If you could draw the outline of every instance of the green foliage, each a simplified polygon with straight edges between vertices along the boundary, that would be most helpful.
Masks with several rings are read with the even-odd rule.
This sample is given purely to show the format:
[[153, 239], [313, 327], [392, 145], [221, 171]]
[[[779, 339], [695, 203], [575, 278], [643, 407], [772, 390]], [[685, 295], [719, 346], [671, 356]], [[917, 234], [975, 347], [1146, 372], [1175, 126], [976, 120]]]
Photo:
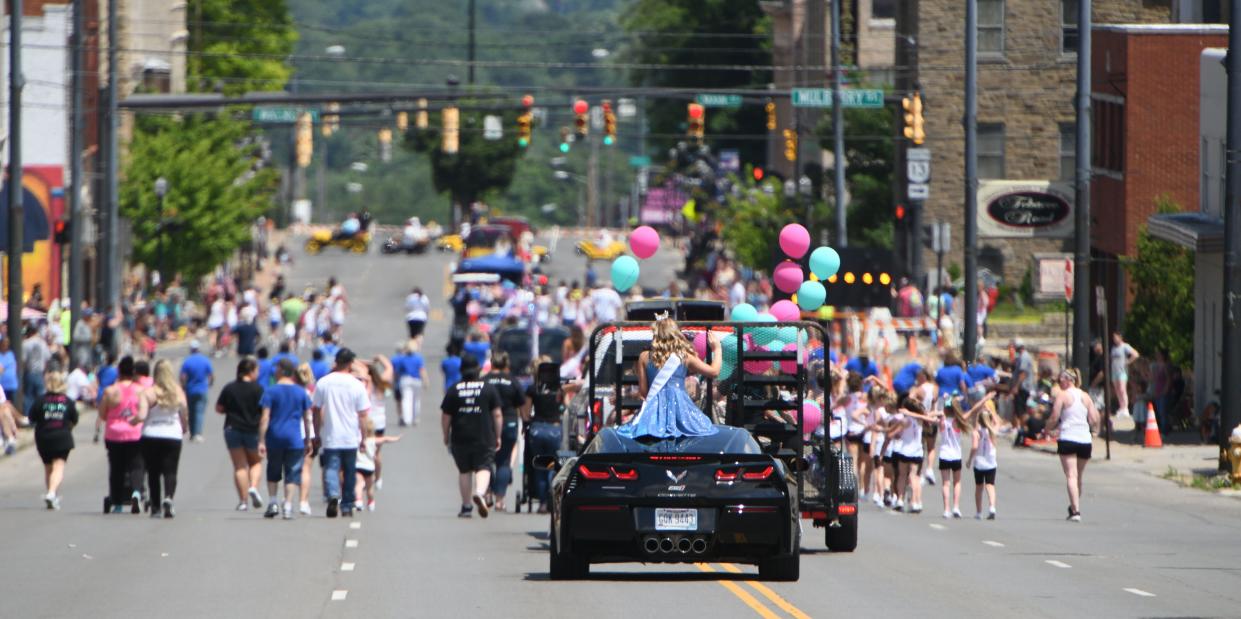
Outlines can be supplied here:
[[[724, 222], [721, 232], [723, 240], [742, 264], [761, 269], [773, 267], [778, 244], [779, 231], [791, 221], [800, 221], [804, 215], [804, 206], [783, 197], [778, 179], [770, 179], [756, 185], [752, 183], [742, 183], [747, 187], [738, 195], [731, 196], [714, 214], [717, 221]], [[824, 216], [822, 204], [818, 204], [817, 220]]]
[[[434, 126], [422, 131], [411, 126], [405, 137], [406, 146], [418, 152], [428, 154], [431, 162], [433, 186], [438, 193], [448, 193], [456, 204], [466, 206], [475, 201], [483, 200], [493, 192], [503, 191], [511, 184], [516, 170], [516, 161], [521, 149], [511, 136], [501, 140], [485, 140], [483, 134], [484, 112], [462, 111], [459, 117], [459, 148], [456, 154], [445, 154], [441, 148], [442, 131]], [[511, 127], [515, 125], [516, 113], [508, 113], [503, 116], [505, 125]], [[462, 105], [467, 106], [477, 102], [463, 101]]]
[[[752, 35], [767, 33], [769, 22], [758, 3], [751, 0], [636, 0], [630, 4], [621, 21], [622, 27], [634, 37], [623, 54], [628, 61], [648, 65], [748, 65], [771, 67], [770, 38]], [[673, 87], [692, 89], [763, 88], [771, 81], [771, 70], [742, 71], [704, 68], [699, 70], [667, 69], [636, 69], [630, 71], [630, 80], [633, 85]], [[734, 148], [740, 151], [742, 162], [760, 162], [765, 160], [765, 142], [760, 140], [730, 140], [712, 135], [766, 135], [766, 115], [762, 106], [750, 104], [735, 110], [707, 108], [705, 128], [707, 139], [715, 150]], [[652, 133], [670, 136], [684, 135], [687, 119], [686, 101], [653, 99], [646, 107]], [[661, 150], [675, 142], [676, 138], [669, 137], [655, 142]]]
[[[1152, 354], [1156, 349], [1167, 348], [1173, 363], [1187, 368], [1193, 366], [1194, 300], [1194, 253], [1175, 244], [1152, 237], [1144, 225], [1139, 234], [1136, 258], [1122, 260], [1133, 292], [1133, 301], [1126, 316], [1123, 331], [1128, 342], [1145, 354]], [[1180, 207], [1164, 195], [1156, 200], [1158, 213], [1172, 213], [1181, 211]]]
[[220, 90], [226, 94], [237, 94], [249, 91], [278, 91], [283, 89], [293, 71], [285, 60], [293, 51], [297, 36], [284, 0], [190, 0], [187, 8], [190, 34], [187, 74], [187, 88], [192, 91], [209, 91]]
[[[846, 183], [851, 198], [847, 220], [850, 246], [888, 248], [892, 247], [894, 202], [893, 189], [894, 149], [893, 144], [893, 114], [889, 109], [845, 109], [844, 114], [845, 125]], [[833, 146], [833, 128], [830, 114], [825, 114], [817, 132], [822, 147], [830, 150]]]
[[[272, 169], [263, 169], [250, 176], [253, 155], [237, 146], [249, 137], [248, 124], [220, 116], [195, 115], [182, 118], [143, 118], [130, 146], [125, 181], [120, 188], [120, 210], [133, 225], [133, 260], [152, 267], [159, 267], [159, 235], [156, 227], [164, 216], [174, 219], [179, 225], [177, 231], [164, 235], [164, 257], [169, 271], [182, 274], [191, 282], [207, 274], [250, 238], [250, 225], [270, 205], [270, 196], [278, 184], [278, 177]], [[159, 200], [154, 191], [155, 179], [164, 177], [170, 186], [161, 211]]]

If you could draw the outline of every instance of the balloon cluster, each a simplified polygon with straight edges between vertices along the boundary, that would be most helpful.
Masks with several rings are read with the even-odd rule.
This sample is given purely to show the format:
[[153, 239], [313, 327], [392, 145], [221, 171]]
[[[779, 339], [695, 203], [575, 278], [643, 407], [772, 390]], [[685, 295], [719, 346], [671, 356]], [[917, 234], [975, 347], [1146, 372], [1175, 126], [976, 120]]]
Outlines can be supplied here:
[[796, 320], [800, 315], [796, 308], [806, 311], [817, 311], [826, 302], [826, 289], [821, 282], [835, 275], [840, 268], [840, 258], [836, 250], [826, 246], [820, 247], [811, 252], [808, 260], [812, 277], [807, 280], [800, 265], [793, 261], [802, 259], [810, 249], [810, 235], [804, 226], [795, 223], [786, 225], [779, 233], [779, 243], [781, 250], [791, 259], [783, 261], [776, 266], [772, 274], [774, 283], [777, 289], [793, 296], [795, 303], [781, 300], [772, 306], [772, 314], [782, 321]]
[[[640, 273], [640, 264], [633, 256], [623, 255], [613, 261], [611, 269], [611, 278], [614, 289], [625, 293], [637, 283]], [[649, 226], [640, 226], [632, 231], [629, 236], [629, 245], [632, 252], [638, 259], [647, 260], [656, 253], [660, 246], [660, 238], [658, 232]]]

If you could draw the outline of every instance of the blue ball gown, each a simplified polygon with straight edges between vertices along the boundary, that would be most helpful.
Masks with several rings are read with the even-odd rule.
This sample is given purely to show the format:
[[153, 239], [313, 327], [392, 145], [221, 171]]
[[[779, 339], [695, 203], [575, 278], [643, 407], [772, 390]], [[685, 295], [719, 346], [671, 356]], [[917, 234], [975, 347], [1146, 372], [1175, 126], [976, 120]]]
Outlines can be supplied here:
[[[627, 423], [617, 428], [617, 434], [634, 439], [648, 437], [661, 439], [706, 436], [715, 435], [718, 431], [707, 415], [700, 410], [687, 393], [685, 386], [687, 371], [684, 363], [679, 363], [664, 384], [656, 390], [657, 385], [653, 384], [642, 409]], [[648, 361], [646, 367], [646, 373], [649, 383], [656, 383], [657, 372], [654, 364]], [[671, 357], [665, 364], [671, 362]]]

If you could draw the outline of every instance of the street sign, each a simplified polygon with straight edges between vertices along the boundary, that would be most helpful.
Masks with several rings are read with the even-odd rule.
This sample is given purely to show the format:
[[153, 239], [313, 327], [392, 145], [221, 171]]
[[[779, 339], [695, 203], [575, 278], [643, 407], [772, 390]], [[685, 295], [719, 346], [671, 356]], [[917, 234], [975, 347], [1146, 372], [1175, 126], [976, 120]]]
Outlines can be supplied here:
[[700, 93], [695, 98], [696, 102], [705, 107], [730, 108], [739, 108], [742, 103], [742, 98], [740, 95], [707, 93]]
[[910, 148], [906, 150], [907, 172], [907, 180], [911, 183], [928, 183], [930, 179], [930, 161], [931, 159], [929, 149], [923, 148]]
[[252, 109], [252, 121], [257, 123], [276, 124], [291, 124], [296, 122], [300, 114], [308, 111], [311, 115], [313, 123], [319, 123], [319, 115], [318, 110], [304, 110], [292, 107], [257, 106]]
[[734, 173], [739, 173], [741, 168], [740, 161], [739, 151], [735, 149], [725, 149], [720, 151], [718, 159], [720, 169], [727, 172]]
[[[842, 89], [841, 94], [842, 106], [846, 108], [882, 108], [884, 104], [884, 91], [877, 89]], [[832, 107], [832, 93], [831, 89], [811, 88], [794, 88], [791, 93], [792, 105], [796, 107], [809, 107], [828, 108]]]
[[491, 141], [500, 140], [503, 136], [503, 127], [501, 117], [496, 115], [488, 115], [484, 117], [484, 139]]
[[1065, 302], [1071, 302], [1073, 297], [1074, 276], [1073, 278], [1074, 268], [1072, 258], [1066, 258], [1065, 263], [1064, 285], [1065, 297]]
[[949, 222], [940, 221], [932, 223], [931, 232], [931, 249], [934, 253], [941, 254], [946, 253], [950, 247], [951, 226]]
[[1095, 289], [1096, 303], [1096, 312], [1098, 316], [1102, 317], [1106, 316], [1107, 311], [1106, 297], [1105, 288], [1101, 285], [1096, 285]]
[[629, 98], [620, 98], [617, 103], [617, 113], [620, 118], [633, 118], [637, 113], [637, 107], [635, 101]]
[[629, 165], [632, 167], [649, 167], [651, 164], [651, 160], [649, 156], [639, 155], [629, 156]]
[[929, 185], [922, 183], [911, 183], [908, 184], [907, 191], [907, 195], [910, 200], [919, 200], [924, 201], [929, 198]]

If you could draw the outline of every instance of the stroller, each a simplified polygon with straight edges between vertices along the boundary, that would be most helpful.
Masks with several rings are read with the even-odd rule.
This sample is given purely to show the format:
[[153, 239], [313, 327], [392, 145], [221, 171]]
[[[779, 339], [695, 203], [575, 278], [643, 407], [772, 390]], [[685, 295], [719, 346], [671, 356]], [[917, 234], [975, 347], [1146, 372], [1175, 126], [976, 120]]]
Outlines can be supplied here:
[[[548, 421], [554, 419], [559, 423], [561, 417], [560, 388], [561, 381], [558, 363], [541, 363], [537, 369], [534, 384], [534, 391], [532, 399], [533, 419]], [[517, 512], [520, 513], [524, 504], [528, 513], [533, 513], [535, 509], [535, 475], [546, 475], [547, 471], [537, 470], [533, 465], [533, 459], [539, 455], [554, 455], [555, 451], [550, 454], [536, 453], [531, 431], [533, 424], [531, 420], [524, 425], [523, 438], [521, 488], [518, 494]]]

